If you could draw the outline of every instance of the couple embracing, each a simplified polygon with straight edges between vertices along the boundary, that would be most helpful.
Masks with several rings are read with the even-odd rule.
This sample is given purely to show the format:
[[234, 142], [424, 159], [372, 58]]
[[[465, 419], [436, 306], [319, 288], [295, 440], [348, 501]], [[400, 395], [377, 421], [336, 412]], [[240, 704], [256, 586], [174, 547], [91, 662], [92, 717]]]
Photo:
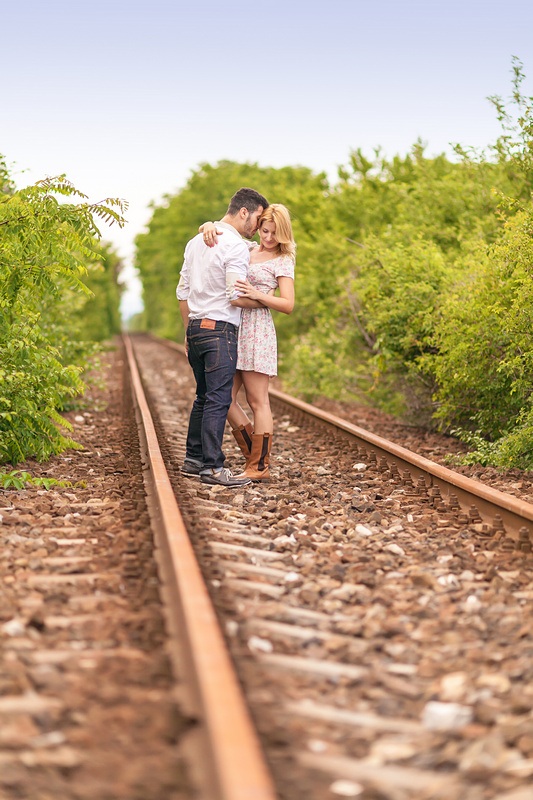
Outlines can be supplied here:
[[[281, 204], [269, 204], [265, 197], [251, 188], [241, 188], [234, 195], [222, 220], [202, 225], [199, 234], [187, 243], [180, 279], [176, 292], [185, 329], [188, 358], [196, 380], [196, 395], [190, 415], [185, 458], [182, 470], [186, 475], [199, 475], [202, 482], [233, 488], [268, 479], [273, 425], [268, 393], [269, 378], [277, 374], [277, 341], [271, 310], [291, 314], [294, 304], [294, 280], [295, 248], [289, 211]], [[224, 465], [222, 443], [226, 418], [246, 459], [246, 468], [242, 474], [234, 475]], [[247, 402], [253, 413], [253, 425], [238, 402], [237, 395], [243, 385]], [[248, 240], [259, 231], [259, 244]]]

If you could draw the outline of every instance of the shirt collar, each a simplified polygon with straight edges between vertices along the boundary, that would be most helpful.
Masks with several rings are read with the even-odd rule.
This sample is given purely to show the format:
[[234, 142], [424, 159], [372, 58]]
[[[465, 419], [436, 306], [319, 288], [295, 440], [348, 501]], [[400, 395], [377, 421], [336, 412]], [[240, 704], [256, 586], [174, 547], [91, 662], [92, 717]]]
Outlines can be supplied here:
[[215, 223], [217, 227], [220, 227], [225, 228], [233, 232], [238, 236], [241, 238], [243, 238], [242, 236], [237, 230], [234, 226], [229, 223], [224, 222], [220, 221], [218, 221]]

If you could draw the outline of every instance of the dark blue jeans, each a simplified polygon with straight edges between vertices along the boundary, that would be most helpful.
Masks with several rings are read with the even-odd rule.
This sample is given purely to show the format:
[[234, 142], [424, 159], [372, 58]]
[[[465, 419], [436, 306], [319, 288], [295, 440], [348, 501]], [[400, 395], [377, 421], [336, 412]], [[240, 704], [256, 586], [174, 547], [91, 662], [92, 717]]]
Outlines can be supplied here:
[[237, 327], [230, 323], [217, 321], [214, 330], [200, 327], [201, 320], [192, 320], [187, 327], [188, 358], [196, 380], [196, 395], [190, 415], [186, 448], [186, 457], [202, 461], [205, 468], [220, 469], [224, 464], [225, 458], [222, 449], [223, 434], [230, 404], [237, 360]]

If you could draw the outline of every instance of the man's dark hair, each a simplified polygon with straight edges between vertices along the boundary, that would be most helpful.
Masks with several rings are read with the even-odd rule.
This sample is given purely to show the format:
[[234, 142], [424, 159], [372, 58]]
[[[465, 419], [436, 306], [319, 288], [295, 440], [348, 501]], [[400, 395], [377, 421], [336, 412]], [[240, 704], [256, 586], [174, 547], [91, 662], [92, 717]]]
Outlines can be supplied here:
[[269, 204], [265, 197], [253, 189], [244, 187], [236, 192], [231, 199], [226, 213], [229, 215], [234, 216], [238, 213], [240, 209], [244, 207], [251, 213], [257, 210], [260, 205], [265, 209], [269, 206]]

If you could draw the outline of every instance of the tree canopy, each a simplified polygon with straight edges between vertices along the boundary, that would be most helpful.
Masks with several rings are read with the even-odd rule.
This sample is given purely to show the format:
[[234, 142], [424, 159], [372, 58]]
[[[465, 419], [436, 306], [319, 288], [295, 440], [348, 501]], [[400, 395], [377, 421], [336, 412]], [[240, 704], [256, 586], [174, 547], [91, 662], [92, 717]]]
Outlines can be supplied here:
[[532, 257], [533, 125], [532, 98], [523, 95], [524, 74], [520, 61], [514, 58], [511, 101], [490, 97], [501, 127], [501, 136], [483, 152], [458, 144], [453, 155], [428, 156], [421, 142], [415, 142], [407, 155], [386, 158], [378, 148], [371, 158], [355, 148], [341, 168], [335, 185], [304, 167], [271, 168], [225, 161], [214, 165], [201, 164], [181, 191], [154, 208], [148, 231], [137, 239], [137, 264], [143, 285], [146, 328], [165, 336], [183, 336], [175, 295], [185, 244], [196, 232], [201, 221], [222, 217], [230, 196], [242, 185], [254, 186], [272, 201], [285, 203], [292, 213], [297, 242], [296, 306], [292, 316], [276, 316], [281, 374], [287, 388], [309, 399], [321, 395], [374, 403], [403, 417], [456, 433], [474, 447], [472, 458], [505, 466], [533, 467], [532, 349], [530, 344], [533, 294], [531, 285]]
[[82, 372], [93, 349], [91, 342], [111, 335], [119, 329], [118, 310], [119, 291], [116, 282], [119, 261], [110, 248], [100, 244], [100, 231], [96, 222], [123, 224], [124, 201], [112, 197], [100, 203], [92, 203], [63, 176], [45, 179], [17, 191], [4, 159], [0, 157], [0, 463], [17, 464], [32, 456], [42, 460], [68, 447], [76, 446], [68, 434], [69, 425], [60, 414], [70, 399], [83, 391]]

